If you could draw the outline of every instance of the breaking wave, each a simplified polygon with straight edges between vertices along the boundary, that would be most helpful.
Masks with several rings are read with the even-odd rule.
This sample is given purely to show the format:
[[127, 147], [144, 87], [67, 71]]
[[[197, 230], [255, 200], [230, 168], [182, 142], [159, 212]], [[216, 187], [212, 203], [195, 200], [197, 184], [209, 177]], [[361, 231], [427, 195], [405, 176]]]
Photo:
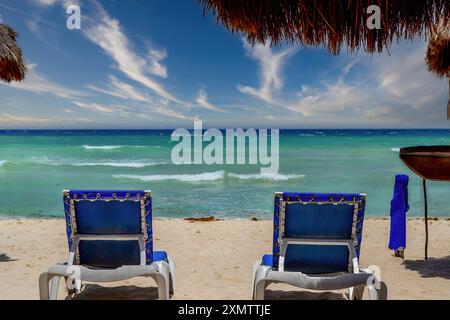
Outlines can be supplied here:
[[223, 179], [225, 175], [225, 171], [217, 171], [215, 172], [210, 172], [195, 174], [188, 174], [166, 175], [133, 175], [125, 174], [113, 175], [114, 178], [125, 179], [137, 180], [144, 181], [164, 181], [173, 180], [185, 182], [194, 182], [211, 181], [215, 181]]

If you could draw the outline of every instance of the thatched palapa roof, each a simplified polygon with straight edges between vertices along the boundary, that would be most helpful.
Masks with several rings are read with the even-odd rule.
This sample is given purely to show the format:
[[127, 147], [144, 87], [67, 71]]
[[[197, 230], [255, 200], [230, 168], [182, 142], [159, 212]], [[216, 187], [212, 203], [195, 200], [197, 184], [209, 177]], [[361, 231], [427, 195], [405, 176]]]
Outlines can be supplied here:
[[447, 20], [447, 22], [441, 20], [431, 35], [427, 51], [426, 61], [429, 71], [440, 77], [444, 77], [445, 76], [449, 77], [449, 100], [447, 106], [447, 118], [450, 119], [450, 20]]
[[22, 55], [22, 51], [16, 42], [17, 33], [8, 26], [4, 24], [0, 24], [0, 79], [6, 82], [15, 81], [20, 81], [24, 79], [26, 71], [26, 66]]
[[426, 60], [428, 67], [429, 71], [435, 74], [440, 77], [448, 76], [450, 71], [450, 20], [448, 20], [447, 23], [442, 22], [438, 24], [430, 38], [428, 47]]
[[[379, 52], [388, 47], [393, 41], [403, 38], [410, 39], [429, 35], [436, 21], [450, 19], [450, 0], [295, 0], [198, 0], [203, 7], [205, 14], [211, 12], [216, 18], [221, 23], [232, 32], [245, 35], [251, 43], [265, 43], [278, 44], [283, 41], [299, 43], [303, 45], [318, 46], [324, 46], [334, 54], [338, 54], [342, 46], [346, 46], [350, 52], [362, 49], [369, 53]], [[367, 18], [372, 15], [366, 13], [369, 5], [378, 5], [381, 10], [381, 30], [371, 30], [367, 28]]]

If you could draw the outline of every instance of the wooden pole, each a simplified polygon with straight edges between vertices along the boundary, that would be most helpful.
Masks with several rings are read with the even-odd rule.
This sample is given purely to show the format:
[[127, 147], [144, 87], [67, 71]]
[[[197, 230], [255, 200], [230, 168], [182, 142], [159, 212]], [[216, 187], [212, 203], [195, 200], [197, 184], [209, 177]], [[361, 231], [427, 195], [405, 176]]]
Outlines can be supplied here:
[[426, 183], [426, 179], [423, 179], [423, 185], [424, 199], [424, 203], [425, 221], [425, 260], [428, 260], [428, 213], [427, 194]]

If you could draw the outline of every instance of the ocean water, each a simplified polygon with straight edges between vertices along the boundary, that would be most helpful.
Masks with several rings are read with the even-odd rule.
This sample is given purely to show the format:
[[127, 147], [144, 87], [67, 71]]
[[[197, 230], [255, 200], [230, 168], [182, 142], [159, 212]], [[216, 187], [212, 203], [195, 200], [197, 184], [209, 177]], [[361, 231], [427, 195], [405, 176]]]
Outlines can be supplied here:
[[[260, 166], [240, 165], [174, 165], [171, 161], [171, 151], [176, 142], [169, 141], [172, 130], [122, 131], [0, 131], [0, 217], [63, 217], [61, 190], [67, 189], [152, 189], [155, 216], [179, 218], [210, 215], [221, 217], [250, 217], [271, 218], [273, 207], [273, 195], [275, 191], [330, 192], [362, 192], [368, 195], [366, 214], [374, 216], [388, 216], [395, 174], [404, 172], [410, 176], [410, 216], [423, 216], [423, 199], [420, 179], [405, 167], [399, 159], [399, 148], [407, 146], [450, 144], [450, 130], [280, 130], [280, 169], [277, 175], [268, 176], [260, 175]], [[450, 183], [440, 182], [429, 182], [429, 194], [430, 216], [450, 216], [450, 206], [447, 201], [450, 194]]]

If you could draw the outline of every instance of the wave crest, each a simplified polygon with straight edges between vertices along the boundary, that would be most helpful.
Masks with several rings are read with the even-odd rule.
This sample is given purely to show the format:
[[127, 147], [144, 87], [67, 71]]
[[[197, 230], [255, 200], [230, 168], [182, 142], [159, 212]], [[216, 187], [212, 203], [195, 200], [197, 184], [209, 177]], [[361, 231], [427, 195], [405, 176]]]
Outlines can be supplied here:
[[194, 174], [187, 174], [165, 175], [141, 175], [123, 174], [113, 175], [114, 178], [123, 179], [127, 179], [145, 181], [166, 181], [173, 180], [185, 182], [191, 182], [214, 181], [221, 180], [227, 177], [242, 180], [259, 180], [282, 181], [286, 181], [292, 179], [299, 179], [305, 177], [304, 175], [300, 175], [294, 174], [290, 175], [276, 174], [242, 174], [226, 173], [222, 170], [223, 171], [210, 172]]
[[113, 167], [138, 168], [142, 168], [160, 165], [166, 163], [160, 162], [153, 162], [133, 160], [111, 161], [112, 160], [94, 161], [90, 161], [70, 160], [66, 159], [61, 160], [51, 159], [45, 158], [32, 158], [31, 162], [38, 164], [44, 165], [57, 166], [63, 166], [86, 167], [96, 166]]
[[122, 148], [124, 146], [113, 145], [97, 146], [87, 145], [83, 145], [82, 147], [87, 150], [113, 150]]
[[225, 171], [217, 171], [215, 172], [210, 172], [195, 174], [190, 174], [168, 175], [133, 175], [125, 174], [113, 175], [114, 178], [125, 179], [137, 180], [144, 181], [164, 181], [173, 180], [187, 182], [215, 181], [223, 179], [225, 175]]
[[228, 176], [232, 178], [236, 178], [242, 180], [262, 180], [281, 181], [285, 181], [293, 179], [299, 179], [305, 177], [305, 175], [292, 174], [288, 175], [278, 174], [239, 174], [229, 173]]

